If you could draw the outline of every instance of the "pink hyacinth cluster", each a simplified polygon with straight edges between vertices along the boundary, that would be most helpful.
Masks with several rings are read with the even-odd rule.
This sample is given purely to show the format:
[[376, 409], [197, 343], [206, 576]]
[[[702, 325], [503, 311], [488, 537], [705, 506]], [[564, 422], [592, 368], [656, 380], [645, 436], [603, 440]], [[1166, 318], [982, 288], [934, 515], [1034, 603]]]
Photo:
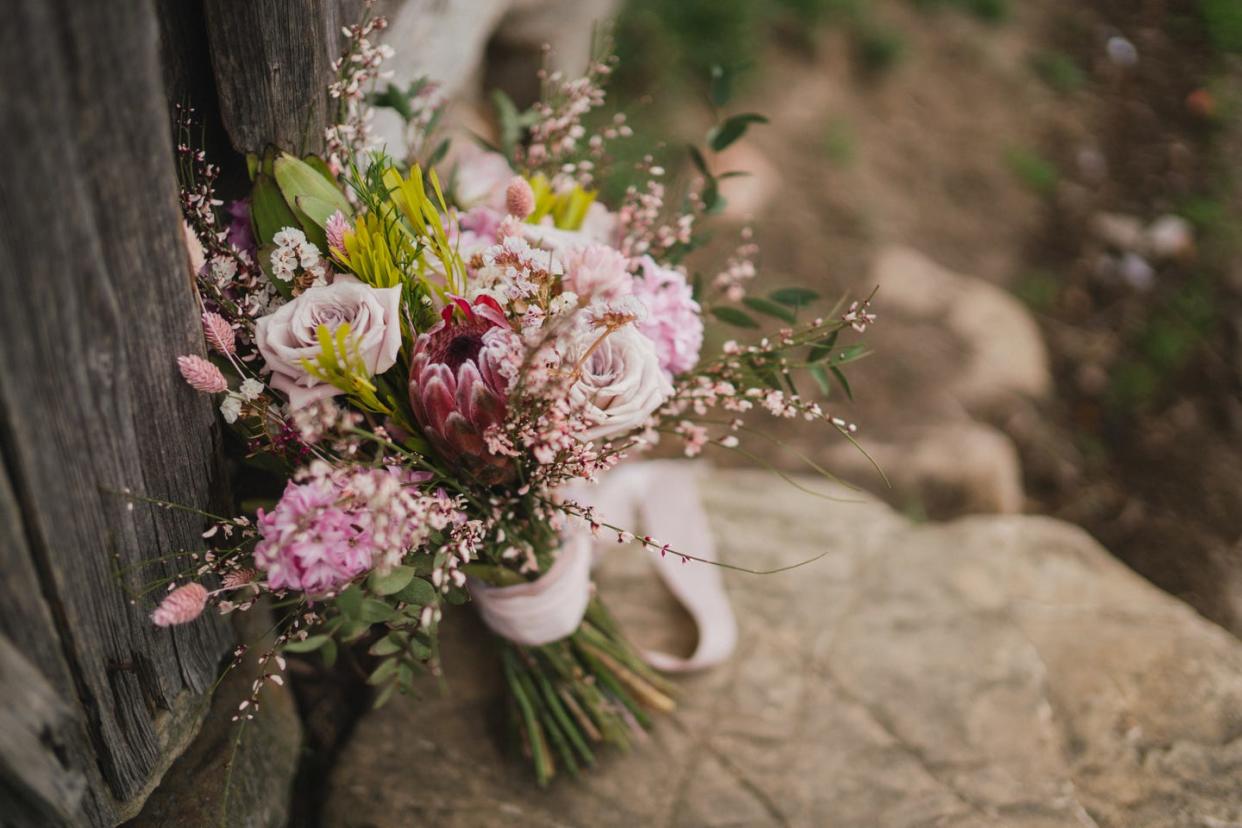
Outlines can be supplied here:
[[427, 476], [385, 468], [353, 467], [335, 469], [318, 462], [299, 480], [291, 481], [273, 511], [259, 510], [257, 523], [260, 539], [253, 556], [271, 590], [299, 590], [315, 596], [334, 592], [371, 569], [389, 571], [426, 540], [432, 530], [442, 531], [462, 521], [457, 503], [441, 494], [424, 495], [418, 488]]
[[195, 619], [203, 612], [209, 596], [207, 591], [200, 583], [189, 583], [175, 589], [166, 595], [159, 605], [150, 615], [153, 624], [163, 627], [187, 623]]
[[361, 515], [343, 498], [340, 489], [330, 478], [323, 477], [301, 484], [290, 481], [276, 507], [270, 512], [258, 510], [258, 526], [262, 539], [254, 550], [255, 562], [265, 574], [269, 588], [299, 590], [314, 594], [331, 592], [372, 568], [373, 550], [365, 514]]
[[687, 371], [697, 366], [703, 341], [704, 327], [699, 304], [694, 300], [692, 288], [681, 271], [660, 267], [649, 255], [641, 258], [642, 278], [633, 279], [633, 292], [646, 308], [648, 315], [638, 323], [639, 330], [654, 342], [661, 368], [672, 376]]

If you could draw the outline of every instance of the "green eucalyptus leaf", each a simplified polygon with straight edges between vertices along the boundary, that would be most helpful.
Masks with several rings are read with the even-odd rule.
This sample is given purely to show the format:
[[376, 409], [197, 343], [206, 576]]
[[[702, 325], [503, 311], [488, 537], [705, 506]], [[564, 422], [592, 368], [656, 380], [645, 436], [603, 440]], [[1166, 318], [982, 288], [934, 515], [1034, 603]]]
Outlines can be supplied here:
[[396, 615], [395, 609], [387, 602], [374, 598], [365, 598], [362, 603], [359, 614], [359, 620], [370, 623], [381, 623], [389, 620]]
[[720, 321], [733, 326], [743, 328], [756, 329], [760, 327], [759, 323], [750, 316], [742, 311], [732, 307], [724, 306], [722, 307], [716, 307], [711, 309], [712, 314]]
[[378, 656], [385, 656], [394, 654], [402, 650], [402, 646], [400, 642], [392, 640], [388, 635], [372, 644], [368, 651], [371, 655]]
[[325, 667], [331, 668], [335, 664], [338, 653], [338, 647], [335, 641], [330, 639], [320, 650], [320, 656]]
[[306, 639], [289, 641], [282, 648], [285, 652], [298, 653], [303, 653], [312, 652], [320, 648], [332, 639], [327, 635], [319, 634], [308, 636]]
[[713, 177], [709, 171], [706, 161], [701, 151], [695, 145], [688, 145], [688, 150], [692, 161], [701, 174], [711, 180]]
[[397, 600], [409, 604], [423, 606], [435, 603], [437, 595], [435, 588], [427, 581], [420, 578], [410, 580], [397, 592], [392, 596]]
[[513, 151], [521, 136], [522, 129], [519, 111], [510, 97], [501, 90], [497, 89], [492, 91], [492, 101], [495, 108], [500, 129], [500, 150], [508, 157], [512, 156]]
[[387, 658], [381, 662], [379, 666], [371, 673], [367, 680], [368, 685], [376, 686], [383, 683], [395, 675], [399, 666], [399, 661], [395, 658]]
[[379, 709], [389, 702], [398, 689], [398, 684], [394, 681], [385, 686], [383, 690], [378, 695], [373, 705], [373, 709]]
[[804, 307], [819, 299], [820, 295], [815, 291], [799, 287], [777, 289], [769, 294], [770, 299], [781, 304], [796, 308]]
[[848, 399], [853, 400], [852, 392], [848, 382], [844, 374], [839, 368], [832, 366], [830, 370], [837, 380], [846, 394]]
[[742, 300], [745, 305], [754, 311], [783, 320], [792, 324], [796, 322], [795, 314], [785, 306], [760, 297], [747, 296]]
[[743, 136], [751, 124], [763, 124], [768, 122], [767, 118], [756, 113], [745, 113], [730, 117], [712, 130], [709, 134], [708, 144], [714, 152], [721, 152]]
[[861, 358], [868, 353], [865, 345], [860, 343], [856, 343], [845, 347], [841, 350], [833, 360], [833, 365], [843, 365]]
[[374, 594], [384, 596], [392, 595], [399, 592], [407, 586], [414, 577], [415, 573], [411, 567], [398, 566], [386, 574], [382, 575], [375, 571], [368, 577], [368, 586]]
[[339, 612], [346, 618], [357, 618], [364, 597], [361, 588], [356, 584], [352, 584], [335, 597], [335, 604]]
[[810, 374], [815, 380], [823, 395], [826, 397], [830, 395], [831, 387], [826, 368], [823, 364], [813, 364], [808, 369]]

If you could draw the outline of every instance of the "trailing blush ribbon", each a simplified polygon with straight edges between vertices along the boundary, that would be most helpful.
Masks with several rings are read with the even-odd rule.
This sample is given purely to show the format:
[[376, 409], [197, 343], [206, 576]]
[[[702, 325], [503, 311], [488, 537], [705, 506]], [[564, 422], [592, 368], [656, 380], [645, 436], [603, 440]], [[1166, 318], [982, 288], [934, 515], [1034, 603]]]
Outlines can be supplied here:
[[[708, 521], [701, 504], [696, 483], [698, 467], [682, 461], [649, 461], [623, 465], [607, 473], [596, 487], [575, 489], [573, 499], [594, 509], [597, 520], [630, 529], [638, 518], [645, 533], [674, 550], [662, 555], [660, 547], [647, 546], [647, 555], [662, 581], [691, 616], [697, 626], [698, 643], [689, 658], [651, 650], [643, 654], [652, 667], [671, 672], [693, 671], [719, 664], [731, 655], [737, 640], [737, 623], [723, 586], [720, 568], [710, 564], [717, 559]], [[552, 567], [534, 582], [510, 587], [492, 587], [472, 580], [468, 586], [484, 622], [499, 635], [520, 644], [536, 647], [571, 635], [581, 622], [591, 595], [590, 569], [595, 556], [589, 533], [579, 531], [568, 537]], [[598, 553], [614, 543], [604, 538], [593, 545]], [[676, 552], [690, 553], [701, 560], [685, 563]]]

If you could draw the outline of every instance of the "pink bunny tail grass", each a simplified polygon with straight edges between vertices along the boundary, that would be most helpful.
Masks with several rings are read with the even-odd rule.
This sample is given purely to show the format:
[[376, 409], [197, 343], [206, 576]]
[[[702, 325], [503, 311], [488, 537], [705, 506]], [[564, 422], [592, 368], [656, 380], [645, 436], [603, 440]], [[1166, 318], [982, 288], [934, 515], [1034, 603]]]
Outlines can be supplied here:
[[228, 388], [226, 379], [217, 367], [204, 358], [194, 355], [178, 356], [178, 366], [183, 377], [189, 385], [201, 392], [214, 394], [225, 392]]
[[507, 213], [520, 219], [524, 219], [535, 210], [535, 199], [533, 191], [530, 185], [523, 177], [513, 177], [506, 189], [505, 200]]
[[150, 615], [152, 622], [158, 626], [164, 627], [187, 623], [195, 619], [204, 611], [208, 598], [208, 591], [199, 583], [189, 583], [174, 590], [166, 596], [160, 604]]
[[221, 579], [221, 588], [224, 590], [231, 590], [240, 588], [248, 585], [255, 581], [256, 575], [254, 570], [247, 568], [227, 572]]
[[214, 312], [203, 312], [202, 317], [202, 324], [205, 338], [210, 347], [222, 354], [229, 355], [234, 353], [236, 346], [236, 338], [234, 330], [225, 318]]

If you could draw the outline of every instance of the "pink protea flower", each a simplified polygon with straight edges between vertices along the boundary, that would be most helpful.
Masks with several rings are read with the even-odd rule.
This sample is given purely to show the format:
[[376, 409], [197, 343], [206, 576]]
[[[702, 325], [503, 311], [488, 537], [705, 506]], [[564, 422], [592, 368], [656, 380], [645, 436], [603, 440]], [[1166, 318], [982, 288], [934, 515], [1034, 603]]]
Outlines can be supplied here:
[[700, 306], [693, 298], [693, 290], [680, 270], [662, 268], [648, 255], [641, 259], [643, 276], [633, 280], [633, 293], [647, 309], [646, 317], [638, 321], [638, 329], [653, 341], [662, 369], [671, 375], [691, 370], [698, 362], [703, 341], [704, 329]]
[[234, 330], [225, 318], [215, 312], [203, 312], [202, 317], [202, 324], [205, 338], [209, 346], [224, 355], [230, 355], [234, 353], [236, 346], [236, 338]]
[[507, 213], [520, 219], [524, 219], [534, 211], [536, 205], [533, 191], [529, 183], [521, 176], [512, 178], [506, 189], [505, 201]]
[[153, 623], [162, 627], [187, 623], [198, 617], [204, 610], [208, 597], [208, 591], [199, 583], [190, 583], [179, 587], [166, 595], [157, 608], [151, 613], [150, 617]]
[[254, 554], [255, 563], [265, 574], [268, 587], [274, 590], [289, 589], [315, 594], [323, 594], [337, 589], [371, 568], [374, 552], [367, 515], [345, 505], [342, 491], [330, 478], [320, 477], [301, 484], [289, 482], [277, 506], [270, 512], [259, 509], [257, 524], [262, 539], [256, 546]]
[[196, 355], [178, 356], [178, 364], [180, 372], [187, 383], [197, 390], [204, 393], [221, 393], [228, 390], [227, 381], [219, 369], [209, 361]]
[[415, 416], [424, 433], [446, 460], [461, 463], [480, 480], [490, 483], [506, 480], [514, 473], [510, 461], [489, 451], [485, 437], [488, 427], [497, 426], [504, 422], [511, 372], [508, 360], [516, 338], [497, 301], [488, 296], [480, 296], [471, 304], [457, 297], [444, 309], [442, 322], [418, 337], [412, 354], [409, 387], [411, 405]]

